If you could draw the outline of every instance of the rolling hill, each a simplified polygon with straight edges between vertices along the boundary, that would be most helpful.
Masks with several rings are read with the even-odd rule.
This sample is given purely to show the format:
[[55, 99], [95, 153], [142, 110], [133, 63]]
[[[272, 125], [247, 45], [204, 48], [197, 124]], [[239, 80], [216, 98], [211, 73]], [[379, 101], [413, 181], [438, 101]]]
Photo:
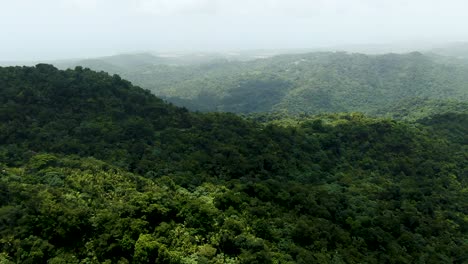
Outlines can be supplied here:
[[[50, 65], [42, 64], [33, 67], [0, 67], [0, 262], [5, 263], [415, 263], [463, 263], [467, 261], [467, 169], [466, 112], [435, 114], [411, 123], [388, 119], [372, 118], [356, 113], [310, 116], [294, 123], [277, 120], [276, 124], [256, 122], [228, 113], [195, 113], [167, 103], [150, 93], [117, 76], [78, 67], [72, 70], [61, 71]], [[289, 81], [276, 80], [278, 90], [290, 89]]]
[[192, 110], [244, 113], [275, 112], [289, 115], [340, 112], [363, 112], [369, 114], [381, 113], [385, 110], [409, 100], [449, 100], [461, 102], [468, 100], [468, 66], [453, 61], [419, 53], [374, 55], [320, 52], [303, 54], [283, 55], [262, 59], [243, 61], [235, 61], [217, 60], [201, 64], [191, 65], [145, 64], [118, 71], [104, 65], [87, 65], [94, 69], [120, 73], [125, 78], [140, 86], [150, 90], [155, 94], [177, 105], [186, 107]]

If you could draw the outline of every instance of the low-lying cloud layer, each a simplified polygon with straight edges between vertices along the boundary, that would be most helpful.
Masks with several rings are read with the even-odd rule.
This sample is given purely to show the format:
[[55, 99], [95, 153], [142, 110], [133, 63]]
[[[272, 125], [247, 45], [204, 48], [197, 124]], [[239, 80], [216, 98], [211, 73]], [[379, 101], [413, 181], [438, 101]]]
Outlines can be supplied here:
[[0, 46], [0, 60], [45, 59], [104, 55], [120, 52], [142, 50], [201, 50], [206, 51], [236, 49], [308, 48], [363, 43], [384, 43], [420, 40], [443, 41], [468, 41], [468, 21], [465, 14], [468, 9], [468, 2], [460, 0], [414, 0], [410, 1], [396, 0], [213, 0], [17, 0], [0, 0], [0, 22], [2, 38]]

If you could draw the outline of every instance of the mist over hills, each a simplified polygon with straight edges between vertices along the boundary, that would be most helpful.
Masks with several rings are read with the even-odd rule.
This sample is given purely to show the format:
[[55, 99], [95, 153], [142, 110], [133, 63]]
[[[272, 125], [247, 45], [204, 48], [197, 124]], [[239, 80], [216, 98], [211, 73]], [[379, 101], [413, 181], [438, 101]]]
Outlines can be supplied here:
[[122, 55], [57, 65], [63, 68], [81, 65], [94, 69], [119, 74], [123, 77], [165, 99], [176, 104], [193, 110], [244, 113], [273, 112], [287, 114], [308, 114], [357, 111], [371, 114], [382, 113], [396, 105], [405, 103], [403, 101], [423, 99], [427, 101], [438, 100], [466, 101], [468, 97], [468, 65], [459, 62], [459, 59], [431, 54], [426, 55], [418, 52], [403, 54], [368, 55], [356, 53], [334, 52], [315, 52], [311, 53], [270, 56], [266, 58], [241, 60], [237, 57], [230, 58], [216, 55], [195, 56], [198, 60], [193, 59], [194, 55], [178, 57], [160, 57], [149, 54]]
[[459, 42], [457, 43], [453, 43], [443, 47], [434, 48], [429, 51], [431, 52], [439, 55], [453, 57], [460, 59], [464, 59], [464, 60], [468, 59], [468, 43], [466, 42]]

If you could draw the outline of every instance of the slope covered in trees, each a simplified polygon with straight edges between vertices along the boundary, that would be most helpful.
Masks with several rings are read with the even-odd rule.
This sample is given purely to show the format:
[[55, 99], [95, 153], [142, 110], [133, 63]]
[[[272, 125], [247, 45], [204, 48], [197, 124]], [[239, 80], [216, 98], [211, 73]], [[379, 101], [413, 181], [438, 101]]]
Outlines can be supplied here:
[[125, 78], [178, 105], [185, 106], [190, 109], [206, 111], [224, 111], [242, 113], [275, 112], [290, 114], [358, 111], [372, 114], [382, 109], [388, 109], [407, 100], [448, 99], [460, 101], [468, 100], [468, 67], [451, 59], [424, 55], [420, 53], [373, 55], [322, 52], [305, 54], [285, 55], [250, 61], [215, 61], [199, 65], [180, 66], [160, 65], [147, 65], [118, 72]]
[[371, 112], [372, 115], [388, 117], [394, 119], [414, 121], [421, 119], [443, 114], [448, 113], [464, 113], [468, 108], [468, 100], [461, 101], [454, 99], [446, 100], [448, 99], [432, 99], [413, 98], [409, 99], [404, 99], [394, 104], [377, 109]]
[[60, 71], [49, 65], [0, 68], [0, 246], [1, 263], [179, 263], [463, 263], [467, 260], [468, 212], [466, 130], [467, 112], [431, 116], [414, 123], [368, 118], [360, 114], [325, 115], [287, 124], [279, 120], [275, 124], [254, 122], [231, 114], [195, 113], [173, 106], [120, 78], [82, 68]]
[[120, 74], [124, 73], [129, 74], [133, 72], [138, 73], [148, 67], [164, 65], [181, 66], [199, 65], [217, 62], [236, 61], [247, 61], [262, 58], [272, 57], [272, 56], [291, 52], [296, 53], [302, 53], [305, 51], [289, 50], [256, 50], [248, 51], [244, 51], [219, 53], [201, 52], [178, 52], [156, 53], [144, 52], [146, 53], [136, 53], [120, 54], [111, 56], [82, 59], [74, 59], [59, 61], [52, 61], [48, 62], [62, 69], [71, 68], [78, 66], [86, 67], [97, 70]]

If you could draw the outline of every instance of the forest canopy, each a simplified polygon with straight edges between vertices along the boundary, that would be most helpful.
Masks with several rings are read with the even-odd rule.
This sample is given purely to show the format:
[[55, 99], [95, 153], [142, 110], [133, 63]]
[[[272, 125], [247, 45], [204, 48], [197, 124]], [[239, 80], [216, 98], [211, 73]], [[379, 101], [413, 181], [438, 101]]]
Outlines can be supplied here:
[[[397, 105], [411, 104], [421, 104], [422, 100], [426, 101], [425, 108], [432, 108], [438, 105], [434, 100], [449, 101], [453, 103], [466, 103], [468, 99], [468, 65], [454, 58], [420, 53], [371, 55], [355, 53], [335, 52], [315, 52], [301, 54], [279, 55], [267, 58], [243, 61], [214, 58], [206, 61], [192, 64], [171, 62], [164, 62], [149, 54], [139, 54], [104, 58], [93, 60], [80, 61], [71, 65], [85, 65], [90, 68], [119, 74], [132, 82], [177, 105], [186, 107], [192, 110], [232, 112], [245, 114], [270, 112], [291, 115], [345, 112], [360, 112], [381, 117]], [[61, 64], [60, 67], [71, 66]]]
[[[468, 139], [468, 110], [463, 104], [430, 102], [440, 107], [423, 110], [404, 121], [387, 118], [373, 118], [357, 112], [285, 118], [264, 116], [246, 118], [228, 113], [197, 113], [170, 104], [118, 76], [83, 68], [60, 70], [46, 63], [32, 67], [1, 67], [0, 75], [0, 262], [5, 263], [426, 263], [465, 263], [468, 259]], [[391, 79], [403, 66], [412, 69], [395, 84], [396, 90], [405, 94], [428, 93], [435, 99], [443, 94], [424, 82], [416, 83], [413, 90], [404, 90], [406, 81], [414, 81], [415, 76], [426, 76], [424, 80], [437, 82], [451, 81], [453, 88], [443, 91], [447, 98], [467, 92], [458, 86], [467, 76], [457, 75], [450, 66], [436, 67], [419, 54], [370, 58], [358, 55], [324, 54], [319, 56], [323, 63], [336, 65], [336, 71], [324, 72], [320, 79], [325, 95], [339, 71], [362, 71], [346, 67], [341, 63], [346, 57], [359, 67], [377, 60], [373, 67]], [[273, 101], [295, 85], [278, 71], [272, 75], [261, 73], [254, 80], [244, 75], [240, 88], [225, 99], [234, 110], [249, 107], [250, 101], [238, 100], [233, 95], [246, 96], [254, 100], [268, 90]], [[352, 110], [361, 101], [353, 97], [344, 103], [344, 110]], [[404, 110], [415, 104], [395, 108], [394, 113], [407, 116]], [[266, 111], [269, 102], [259, 100], [259, 111]], [[398, 100], [397, 92], [378, 91]], [[437, 71], [439, 78], [428, 77], [426, 70]], [[338, 110], [325, 101], [322, 109]], [[366, 81], [375, 81], [371, 73]], [[379, 70], [380, 63], [390, 64]], [[257, 87], [253, 92], [244, 87]], [[224, 67], [214, 67], [222, 72]]]

